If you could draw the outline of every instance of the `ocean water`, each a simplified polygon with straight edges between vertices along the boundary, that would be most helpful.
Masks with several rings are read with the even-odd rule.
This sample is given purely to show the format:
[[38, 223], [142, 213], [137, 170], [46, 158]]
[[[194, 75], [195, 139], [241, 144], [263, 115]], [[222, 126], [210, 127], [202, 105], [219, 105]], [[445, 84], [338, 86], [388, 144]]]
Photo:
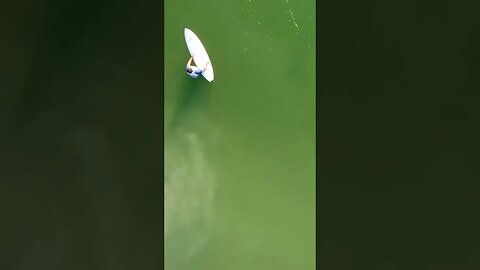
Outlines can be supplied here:
[[[167, 0], [165, 4], [164, 74], [165, 78], [164, 110], [165, 154], [165, 231], [165, 265], [167, 270], [198, 269], [314, 269], [315, 261], [315, 2], [311, 0], [266, 2], [262, 1], [179, 1]], [[204, 78], [192, 79], [183, 71], [190, 56], [184, 41], [183, 31], [186, 26], [201, 39], [209, 54], [215, 71], [215, 80], [210, 84]]]

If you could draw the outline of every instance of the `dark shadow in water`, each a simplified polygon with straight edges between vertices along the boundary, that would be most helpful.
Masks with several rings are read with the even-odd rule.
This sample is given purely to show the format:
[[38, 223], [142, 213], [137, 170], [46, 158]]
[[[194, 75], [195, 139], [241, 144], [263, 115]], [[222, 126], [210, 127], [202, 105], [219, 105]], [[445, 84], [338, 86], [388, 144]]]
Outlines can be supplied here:
[[182, 85], [174, 91], [179, 91], [177, 104], [174, 110], [172, 119], [169, 125], [169, 130], [174, 131], [182, 127], [190, 125], [191, 120], [193, 120], [197, 114], [202, 112], [202, 109], [208, 106], [209, 99], [211, 86], [209, 82], [202, 77], [197, 79], [192, 79], [187, 77], [182, 81]]

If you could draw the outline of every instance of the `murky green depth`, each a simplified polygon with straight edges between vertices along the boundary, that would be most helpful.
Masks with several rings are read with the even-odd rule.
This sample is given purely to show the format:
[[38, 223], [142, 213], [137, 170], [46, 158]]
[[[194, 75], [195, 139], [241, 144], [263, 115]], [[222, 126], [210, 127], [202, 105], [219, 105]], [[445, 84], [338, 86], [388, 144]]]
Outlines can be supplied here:
[[[315, 263], [315, 4], [314, 0], [286, 1], [201, 1], [167, 0], [165, 4], [165, 227], [165, 267], [169, 270], [196, 270], [314, 269]], [[188, 27], [198, 35], [208, 51], [215, 71], [215, 79], [211, 84], [202, 78], [195, 80], [187, 76], [184, 69], [189, 56], [183, 36], [183, 27]]]

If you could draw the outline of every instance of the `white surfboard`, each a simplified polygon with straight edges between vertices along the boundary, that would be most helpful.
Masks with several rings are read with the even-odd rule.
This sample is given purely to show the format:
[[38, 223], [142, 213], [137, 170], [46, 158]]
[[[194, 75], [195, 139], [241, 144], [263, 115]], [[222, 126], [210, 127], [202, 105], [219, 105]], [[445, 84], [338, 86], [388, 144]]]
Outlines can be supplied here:
[[189, 29], [185, 27], [184, 32], [186, 44], [196, 66], [201, 69], [206, 69], [202, 73], [206, 80], [210, 82], [214, 80], [214, 73], [212, 64], [208, 55], [205, 48], [199, 38]]

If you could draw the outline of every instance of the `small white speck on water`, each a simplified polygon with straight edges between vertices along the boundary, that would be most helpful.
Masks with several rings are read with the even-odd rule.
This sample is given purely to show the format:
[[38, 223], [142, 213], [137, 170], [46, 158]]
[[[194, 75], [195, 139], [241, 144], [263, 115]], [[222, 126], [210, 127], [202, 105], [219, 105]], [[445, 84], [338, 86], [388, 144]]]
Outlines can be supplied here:
[[259, 25], [262, 23], [258, 22], [258, 26]]
[[270, 34], [273, 34], [272, 30], [270, 30]]
[[248, 49], [245, 47], [244, 50], [245, 51]]

